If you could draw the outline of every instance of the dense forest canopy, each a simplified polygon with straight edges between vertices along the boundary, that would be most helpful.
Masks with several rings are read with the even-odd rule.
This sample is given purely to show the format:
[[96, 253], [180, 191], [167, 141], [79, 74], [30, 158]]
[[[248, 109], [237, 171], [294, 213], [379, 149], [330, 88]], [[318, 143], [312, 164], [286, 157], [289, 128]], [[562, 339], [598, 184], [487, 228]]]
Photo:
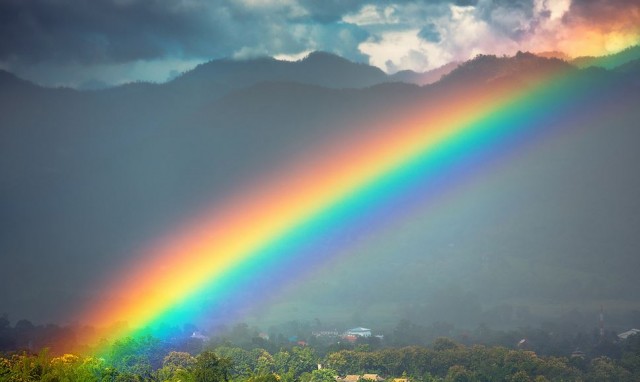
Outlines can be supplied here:
[[355, 344], [343, 343], [308, 345], [301, 346], [288, 344], [275, 348], [278, 342], [255, 337], [260, 343], [248, 343], [240, 347], [223, 338], [207, 341], [195, 340], [176, 347], [150, 337], [124, 339], [114, 343], [99, 356], [85, 356], [66, 353], [58, 356], [51, 355], [46, 349], [36, 354], [25, 353], [7, 353], [0, 357], [0, 381], [144, 381], [277, 382], [331, 382], [338, 380], [402, 382], [467, 381], [632, 381], [640, 378], [640, 336], [636, 335], [618, 343], [603, 341], [587, 353], [576, 351], [569, 357], [543, 356], [525, 348], [514, 349], [498, 346], [464, 345], [444, 337], [436, 338], [430, 346], [392, 347], [384, 346], [378, 341], [359, 341]]

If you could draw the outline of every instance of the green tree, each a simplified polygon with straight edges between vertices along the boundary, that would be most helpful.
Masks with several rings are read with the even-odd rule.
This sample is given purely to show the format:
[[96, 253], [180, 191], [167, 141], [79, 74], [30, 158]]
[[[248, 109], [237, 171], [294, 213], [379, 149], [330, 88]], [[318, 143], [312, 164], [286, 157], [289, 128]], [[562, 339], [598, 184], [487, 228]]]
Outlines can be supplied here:
[[475, 381], [475, 379], [472, 372], [471, 372], [461, 365], [455, 365], [450, 367], [447, 374], [445, 378], [445, 382], [470, 382]]
[[276, 373], [280, 378], [281, 382], [294, 382], [294, 371], [290, 369], [289, 365], [290, 365], [292, 357], [290, 352], [283, 350], [274, 354], [273, 358], [274, 362], [274, 368]]
[[258, 375], [265, 375], [272, 374], [275, 369], [275, 365], [274, 360], [270, 353], [263, 349], [258, 349], [259, 353], [257, 358], [256, 365], [255, 369]]
[[451, 350], [456, 349], [460, 347], [457, 343], [450, 339], [445, 337], [439, 337], [434, 341], [433, 345], [433, 349], [437, 351]]
[[51, 359], [50, 363], [51, 367], [48, 373], [42, 376], [42, 381], [68, 382], [79, 381], [98, 381], [99, 375], [95, 375], [88, 373], [84, 373], [80, 366], [81, 366], [83, 361], [78, 356], [71, 354], [65, 354], [62, 356]]
[[227, 358], [221, 358], [211, 351], [204, 351], [196, 357], [196, 361], [194, 367], [194, 376], [196, 382], [229, 382], [229, 374], [231, 366], [231, 361]]
[[346, 367], [348, 362], [343, 351], [331, 353], [325, 357], [325, 364], [329, 367], [335, 370], [341, 374], [347, 374]]
[[314, 350], [309, 347], [293, 347], [291, 354], [291, 358], [289, 364], [289, 370], [293, 372], [296, 377], [300, 376], [303, 372], [311, 372], [317, 368], [317, 357]]
[[160, 381], [181, 381], [183, 382], [196, 380], [193, 371], [196, 363], [196, 359], [188, 353], [184, 352], [171, 352], [163, 359], [163, 367], [157, 371], [157, 376]]
[[215, 349], [215, 352], [221, 357], [227, 358], [231, 360], [232, 366], [230, 372], [232, 376], [236, 377], [238, 376], [247, 377], [253, 374], [253, 371], [256, 367], [258, 356], [251, 352], [238, 347], [226, 346], [222, 346]]
[[587, 381], [600, 382], [618, 382], [631, 381], [631, 373], [618, 365], [611, 359], [607, 357], [601, 357], [592, 359], [587, 377]]
[[278, 378], [273, 374], [265, 374], [261, 375], [258, 375], [249, 377], [246, 382], [279, 382]]
[[507, 379], [507, 381], [512, 382], [531, 382], [531, 379], [527, 373], [528, 372], [522, 371], [524, 370], [520, 370], [510, 375]]
[[107, 362], [123, 375], [128, 373], [136, 375], [149, 379], [154, 369], [160, 367], [164, 356], [164, 352], [161, 346], [160, 340], [151, 336], [136, 337], [128, 337], [115, 342], [111, 347], [107, 357]]
[[51, 369], [49, 357], [47, 349], [43, 349], [37, 356], [29, 355], [25, 353], [12, 355], [9, 361], [10, 366], [9, 381], [17, 381], [21, 382], [32, 381], [41, 381], [43, 377], [50, 373]]
[[314, 370], [310, 373], [311, 375], [310, 382], [335, 382], [335, 378], [337, 375], [336, 371], [331, 369], [323, 369], [325, 368], [321, 369]]

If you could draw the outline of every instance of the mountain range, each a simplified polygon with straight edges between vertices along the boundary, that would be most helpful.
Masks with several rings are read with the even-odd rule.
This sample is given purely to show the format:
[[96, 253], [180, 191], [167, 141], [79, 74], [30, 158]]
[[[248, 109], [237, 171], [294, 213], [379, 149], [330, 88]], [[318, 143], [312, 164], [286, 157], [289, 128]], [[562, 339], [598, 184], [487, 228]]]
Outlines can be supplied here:
[[[640, 310], [635, 292], [638, 288], [640, 207], [637, 197], [640, 191], [639, 150], [640, 61], [631, 54], [612, 67], [599, 68], [523, 53], [511, 57], [479, 56], [469, 62], [452, 64], [430, 73], [399, 72], [391, 76], [374, 67], [353, 62], [320, 51], [294, 63], [265, 58], [245, 61], [217, 60], [203, 64], [165, 84], [136, 83], [95, 91], [40, 87], [0, 70], [0, 251], [3, 265], [0, 270], [0, 312], [37, 321], [66, 321], [76, 305], [109, 297], [95, 287], [107, 281], [134, 253], [171, 230], [205, 206], [248, 185], [248, 180], [270, 173], [338, 134], [371, 134], [366, 121], [389, 121], [411, 109], [436, 102], [444, 94], [451, 97], [484, 88], [488, 93], [501, 86], [526, 86], [539, 74], [568, 73], [602, 101], [624, 99], [617, 115], [602, 123], [584, 123], [581, 115], [597, 115], [597, 110], [578, 110], [568, 123], [583, 126], [521, 154], [479, 183], [469, 183], [478, 190], [435, 222], [424, 216], [411, 230], [398, 232], [379, 248], [357, 249], [347, 262], [324, 269], [325, 276], [300, 289], [288, 291], [254, 318], [262, 323], [288, 318], [358, 321], [390, 323], [401, 318], [472, 326], [509, 308], [512, 313], [501, 322], [508, 326], [569, 312], [573, 309], [592, 310], [603, 304], [621, 314]], [[366, 276], [354, 282], [350, 270], [366, 262]]]

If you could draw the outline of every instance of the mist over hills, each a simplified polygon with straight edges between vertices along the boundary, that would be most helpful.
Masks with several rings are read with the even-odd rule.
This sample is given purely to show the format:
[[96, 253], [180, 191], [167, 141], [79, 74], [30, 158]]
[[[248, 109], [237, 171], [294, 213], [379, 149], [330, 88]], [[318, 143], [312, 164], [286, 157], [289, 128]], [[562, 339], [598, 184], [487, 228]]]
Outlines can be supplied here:
[[632, 61], [640, 59], [640, 45], [634, 45], [616, 53], [600, 57], [588, 56], [574, 58], [570, 63], [580, 68], [584, 68], [592, 66], [601, 67], [607, 69], [612, 69]]
[[461, 64], [458, 62], [452, 62], [438, 68], [428, 71], [422, 73], [418, 73], [411, 70], [405, 70], [397, 72], [389, 76], [390, 79], [395, 82], [401, 82], [419, 85], [423, 86], [437, 82], [445, 75], [449, 73]]
[[607, 303], [607, 309], [623, 312], [638, 311], [638, 242], [640, 174], [638, 170], [640, 73], [637, 59], [612, 69], [579, 69], [563, 61], [521, 53], [513, 57], [480, 56], [459, 66], [434, 85], [422, 86], [388, 81], [411, 73], [388, 76], [378, 69], [317, 52], [297, 63], [264, 59], [240, 62], [221, 60], [204, 64], [166, 84], [135, 84], [99, 91], [42, 88], [0, 71], [0, 251], [4, 263], [0, 270], [0, 310], [16, 318], [26, 317], [35, 321], [65, 321], [78, 304], [107, 297], [96, 287], [118, 271], [135, 252], [180, 225], [199, 210], [244, 187], [253, 186], [251, 180], [274, 172], [303, 154], [341, 134], [375, 134], [375, 126], [392, 123], [411, 110], [480, 88], [490, 92], [505, 86], [527, 86], [536, 75], [561, 72], [574, 77], [580, 88], [601, 102], [602, 110], [612, 110], [607, 100], [625, 100], [614, 107], [616, 115], [595, 110], [575, 110], [561, 124], [571, 127], [554, 139], [537, 143], [515, 154], [490, 173], [468, 181], [455, 203], [445, 204], [433, 214], [419, 214], [415, 221], [367, 245], [355, 246], [341, 263], [327, 265], [307, 286], [286, 291], [254, 314], [256, 322], [267, 324], [282, 319], [313, 319], [391, 324], [405, 318], [423, 322], [448, 321], [460, 325], [475, 325], [506, 309], [512, 312], [499, 324], [516, 325], [575, 310], [586, 311]]
[[282, 81], [297, 82], [333, 88], [359, 88], [369, 86], [386, 81], [386, 74], [378, 68], [369, 65], [354, 63], [336, 55], [323, 52], [312, 52], [305, 58], [294, 62], [277, 60], [270, 57], [239, 61], [226, 59], [216, 60], [200, 65], [172, 81], [172, 86], [199, 85], [218, 86], [229, 89], [240, 88], [264, 81]]

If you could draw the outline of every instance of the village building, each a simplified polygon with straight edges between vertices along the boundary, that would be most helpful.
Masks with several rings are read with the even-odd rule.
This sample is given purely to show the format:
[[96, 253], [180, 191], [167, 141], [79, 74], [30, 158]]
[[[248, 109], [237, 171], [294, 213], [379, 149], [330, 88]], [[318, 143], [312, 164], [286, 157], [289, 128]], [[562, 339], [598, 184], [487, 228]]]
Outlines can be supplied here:
[[384, 378], [383, 378], [377, 374], [363, 374], [361, 375], [347, 375], [344, 377], [336, 377], [336, 381], [339, 382], [349, 382], [370, 381], [380, 382], [384, 381]]
[[640, 334], [640, 330], [638, 329], [631, 329], [622, 333], [618, 334], [618, 338], [621, 340], [625, 340], [630, 336]]
[[336, 377], [336, 381], [339, 382], [358, 382], [360, 379], [360, 375], [347, 375], [344, 377]]
[[371, 337], [372, 333], [371, 334], [371, 329], [360, 327], [356, 327], [358, 328], [353, 328], [348, 330], [345, 332], [345, 336], [353, 336], [364, 337], [366, 338]]
[[379, 382], [384, 381], [384, 378], [381, 377], [377, 374], [363, 374], [361, 378], [363, 380], [370, 381], [374, 381]]
[[192, 333], [191, 338], [196, 339], [203, 341], [208, 341], [210, 338], [199, 331], [196, 331]]

